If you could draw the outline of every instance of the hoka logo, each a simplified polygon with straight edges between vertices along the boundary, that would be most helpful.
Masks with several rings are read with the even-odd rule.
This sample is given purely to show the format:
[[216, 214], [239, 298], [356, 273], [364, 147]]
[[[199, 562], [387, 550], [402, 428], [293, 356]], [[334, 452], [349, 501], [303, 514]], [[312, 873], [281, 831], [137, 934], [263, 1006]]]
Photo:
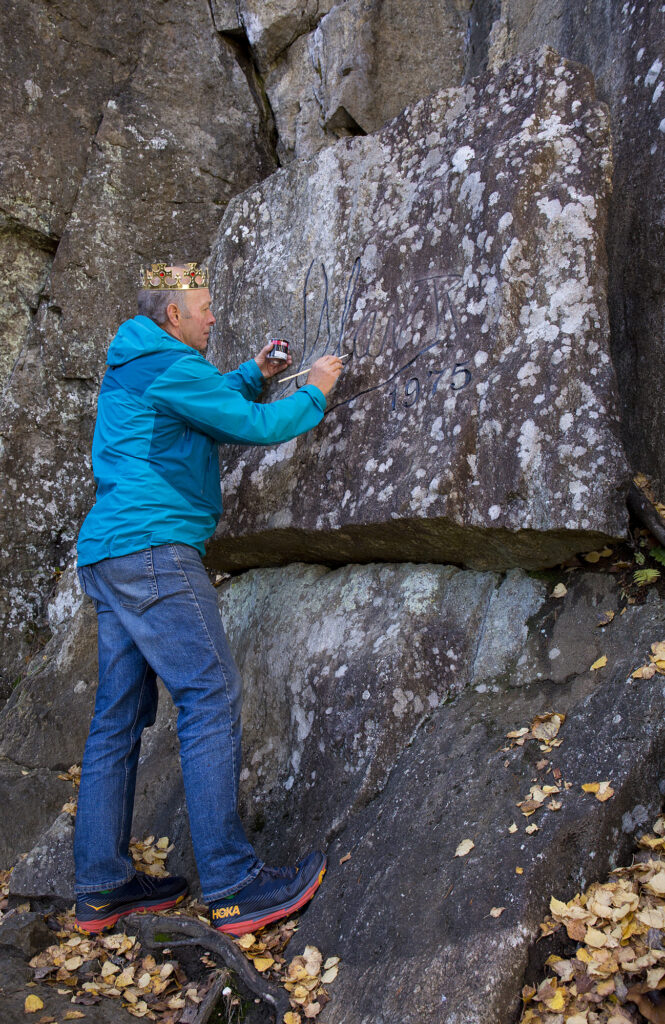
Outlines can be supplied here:
[[240, 914], [240, 910], [238, 905], [235, 906], [217, 909], [213, 909], [212, 915], [214, 920], [219, 919], [223, 919], [235, 916]]

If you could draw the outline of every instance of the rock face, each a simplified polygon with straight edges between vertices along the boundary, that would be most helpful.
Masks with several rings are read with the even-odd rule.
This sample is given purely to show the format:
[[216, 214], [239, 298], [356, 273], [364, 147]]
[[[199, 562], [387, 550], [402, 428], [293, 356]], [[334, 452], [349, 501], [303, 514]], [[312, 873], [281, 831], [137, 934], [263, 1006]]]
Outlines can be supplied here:
[[[236, 454], [225, 463], [223, 489], [226, 508], [210, 556], [225, 568], [278, 563], [300, 558], [338, 562], [393, 558], [460, 562], [478, 568], [549, 565], [625, 531], [626, 464], [615, 435], [614, 378], [608, 351], [604, 234], [610, 169], [607, 112], [595, 102], [588, 74], [545, 51], [529, 61], [519, 59], [463, 90], [449, 90], [414, 106], [375, 136], [346, 143], [277, 174], [229, 205], [213, 252], [214, 306], [219, 324], [213, 358], [226, 369], [247, 356], [247, 341], [275, 334], [293, 339], [294, 371], [331, 352], [352, 355], [317, 431], [273, 450]], [[291, 392], [295, 381], [273, 394]]]
[[563, 55], [586, 64], [595, 75], [599, 97], [609, 104], [613, 134], [615, 169], [608, 238], [610, 311], [613, 353], [620, 389], [623, 436], [633, 466], [653, 475], [665, 488], [665, 455], [660, 439], [665, 428], [662, 325], [665, 318], [665, 198], [661, 184], [665, 175], [665, 9], [662, 4], [648, 2], [576, 4], [560, 0], [502, 0], [500, 20], [495, 23], [492, 34], [491, 58], [494, 63], [547, 43]]
[[[644, 685], [627, 677], [665, 627], [662, 605], [654, 604], [617, 617], [599, 642], [589, 631], [588, 644], [607, 653], [608, 665], [601, 677], [586, 664], [560, 684], [546, 681], [548, 647], [541, 648], [543, 679], [533, 686], [534, 675], [518, 672], [506, 688], [499, 681], [480, 694], [468, 690], [453, 706], [436, 711], [404, 752], [381, 795], [357, 815], [329, 850], [330, 871], [297, 935], [296, 953], [312, 941], [325, 953], [340, 955], [343, 963], [326, 1016], [327, 1024], [507, 1024], [517, 1021], [525, 970], [551, 895], [567, 900], [632, 855], [634, 840], [659, 813], [665, 784], [662, 769], [665, 735], [661, 726], [662, 683]], [[544, 754], [535, 741], [506, 753], [506, 732], [529, 724], [535, 713], [556, 709], [568, 715], [560, 733], [562, 747]], [[558, 621], [566, 632], [579, 616], [590, 624], [611, 597], [607, 584], [581, 579], [560, 610]], [[527, 795], [535, 779], [549, 785], [556, 767], [572, 788], [562, 791], [558, 812], [545, 807], [527, 820], [515, 805]], [[583, 783], [610, 779], [616, 793], [605, 805], [580, 789]], [[548, 633], [555, 610], [549, 605], [532, 622]], [[476, 844], [466, 857], [455, 857], [458, 844], [467, 837]], [[540, 942], [534, 952], [544, 961], [552, 947]], [[540, 831], [526, 835], [524, 827], [535, 821]], [[493, 907], [506, 908], [497, 920], [489, 915]]]
[[[319, 844], [329, 848], [330, 868], [324, 885], [302, 920], [297, 940], [343, 958], [326, 1016], [328, 1024], [371, 1024], [401, 1020], [409, 1024], [512, 1024], [531, 947], [551, 894], [565, 900], [629, 855], [635, 838], [658, 812], [665, 789], [662, 682], [629, 677], [665, 632], [665, 605], [656, 597], [597, 626], [622, 604], [620, 591], [611, 575], [574, 574], [563, 601], [548, 596], [552, 587], [517, 570], [503, 576], [441, 566], [402, 564], [253, 570], [220, 586], [220, 606], [245, 683], [242, 813], [259, 851], [271, 863], [281, 863]], [[134, 834], [168, 834], [178, 845], [168, 867], [195, 880], [179, 778], [172, 706], [163, 698], [157, 723], [146, 735], [139, 772]], [[16, 898], [51, 896], [71, 899], [71, 818], [43, 813], [41, 833], [11, 879]], [[512, 748], [506, 736], [548, 710], [565, 714], [560, 747], [544, 751], [534, 739]], [[560, 810], [544, 806], [527, 820], [516, 805], [534, 785], [554, 783], [560, 770]], [[67, 662], [51, 650], [53, 705], [71, 708], [65, 685]], [[616, 793], [606, 804], [581, 791], [582, 783], [609, 779]], [[2, 712], [0, 727], [5, 735], [21, 723], [15, 706]], [[468, 837], [476, 844], [467, 858], [454, 857], [458, 844]], [[94, 649], [94, 630], [80, 622], [79, 632]], [[56, 755], [42, 748], [33, 760], [52, 764]], [[604, 669], [589, 670], [602, 653], [608, 658]], [[83, 705], [71, 730], [85, 728]], [[506, 908], [497, 920], [488, 916], [491, 907]], [[524, 833], [535, 820], [540, 831]]]
[[89, 455], [97, 393], [107, 347], [120, 321], [134, 314], [139, 266], [159, 253], [200, 260], [206, 256], [228, 198], [271, 172], [276, 164], [257, 105], [232, 49], [215, 30], [208, 7], [193, 0], [174, 6], [148, 2], [136, 15], [124, 4], [111, 4], [101, 17], [96, 3], [74, 0], [55, 6], [34, 0], [20, 0], [7, 20], [1, 69], [17, 87], [4, 93], [1, 123], [7, 157], [0, 182], [0, 244], [3, 248], [4, 309], [9, 312], [10, 330], [2, 358], [11, 375], [3, 396], [1, 472], [3, 477], [1, 570], [5, 584], [0, 605], [7, 662], [38, 616], [53, 570], [70, 559], [79, 524], [94, 497]]
[[[461, 82], [469, 58], [467, 32], [473, 4], [467, 0], [427, 0], [416, 5], [399, 0], [344, 0], [340, 4], [325, 0], [311, 0], [295, 4], [287, 0], [240, 0], [238, 7], [240, 20], [260, 71], [275, 118], [278, 135], [278, 153], [282, 162], [311, 155], [343, 136], [366, 134], [381, 127], [407, 105], [433, 92]], [[435, 41], [433, 45], [423, 46], [424, 39]]]

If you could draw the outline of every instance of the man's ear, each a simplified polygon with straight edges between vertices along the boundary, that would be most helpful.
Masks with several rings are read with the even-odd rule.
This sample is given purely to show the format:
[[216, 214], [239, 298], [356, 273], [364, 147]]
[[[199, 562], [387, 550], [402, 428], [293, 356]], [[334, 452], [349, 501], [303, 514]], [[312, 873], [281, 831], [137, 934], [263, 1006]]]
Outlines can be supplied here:
[[173, 302], [168, 304], [166, 311], [168, 321], [172, 326], [177, 327], [179, 323], [180, 315], [179, 309], [176, 303]]

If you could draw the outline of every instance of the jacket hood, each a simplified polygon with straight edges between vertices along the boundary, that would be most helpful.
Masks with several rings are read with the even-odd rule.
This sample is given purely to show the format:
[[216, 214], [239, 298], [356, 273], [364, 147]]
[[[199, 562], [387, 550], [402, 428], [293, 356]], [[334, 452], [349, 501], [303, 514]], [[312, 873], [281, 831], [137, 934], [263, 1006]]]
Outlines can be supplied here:
[[116, 367], [139, 357], [165, 351], [180, 351], [188, 347], [190, 352], [196, 352], [173, 337], [157, 325], [150, 318], [140, 315], [122, 323], [110, 345], [107, 356], [107, 366]]

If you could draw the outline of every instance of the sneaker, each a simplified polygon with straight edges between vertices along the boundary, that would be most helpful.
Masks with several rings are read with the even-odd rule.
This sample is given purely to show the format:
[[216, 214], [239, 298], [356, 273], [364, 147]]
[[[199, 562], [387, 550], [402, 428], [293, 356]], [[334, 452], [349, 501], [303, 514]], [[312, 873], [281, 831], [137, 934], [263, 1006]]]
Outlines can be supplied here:
[[219, 899], [211, 903], [209, 909], [212, 926], [217, 930], [237, 936], [254, 931], [297, 910], [311, 899], [321, 883], [326, 870], [327, 858], [323, 853], [315, 850], [293, 867], [272, 868], [264, 867], [254, 879], [231, 896]]
[[119, 887], [78, 896], [76, 901], [75, 922], [79, 931], [95, 933], [112, 928], [120, 918], [136, 912], [156, 911], [168, 909], [179, 903], [187, 894], [188, 884], [185, 878], [179, 876], [157, 877], [138, 872], [133, 879]]

